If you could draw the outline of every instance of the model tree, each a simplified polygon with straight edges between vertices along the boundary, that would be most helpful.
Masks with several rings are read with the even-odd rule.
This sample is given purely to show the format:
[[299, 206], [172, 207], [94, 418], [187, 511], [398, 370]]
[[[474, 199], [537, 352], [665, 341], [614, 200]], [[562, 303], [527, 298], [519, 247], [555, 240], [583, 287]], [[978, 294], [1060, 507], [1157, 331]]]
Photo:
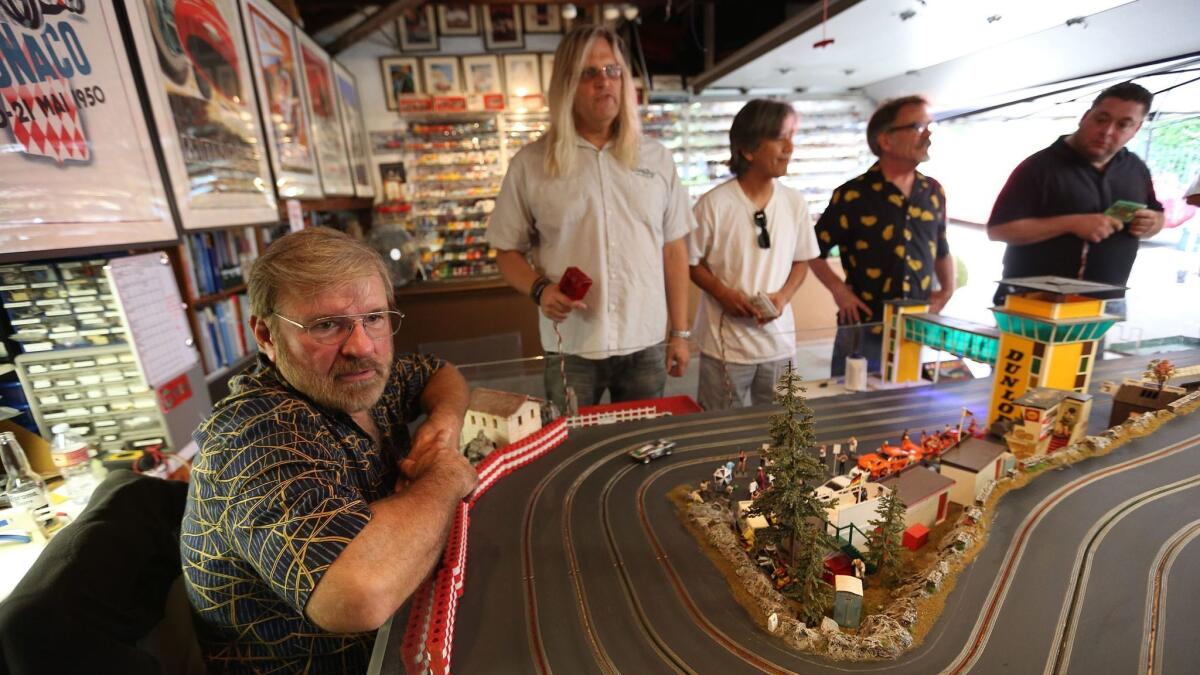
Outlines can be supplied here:
[[1175, 374], [1176, 370], [1175, 366], [1167, 359], [1155, 359], [1150, 361], [1145, 372], [1143, 374], [1143, 378], [1156, 381], [1161, 392], [1167, 381]]
[[868, 536], [869, 548], [867, 559], [875, 568], [888, 586], [894, 585], [899, 579], [901, 568], [900, 550], [905, 522], [906, 508], [899, 496], [897, 490], [892, 489], [887, 491], [882, 497], [876, 511], [877, 518], [869, 521], [869, 532]]
[[824, 478], [823, 466], [808, 450], [815, 444], [813, 411], [806, 404], [800, 377], [789, 364], [776, 386], [775, 401], [783, 410], [770, 418], [769, 434], [771, 443], [764, 453], [772, 476], [771, 487], [760, 494], [751, 509], [752, 515], [765, 515], [772, 524], [766, 533], [769, 540], [775, 541], [780, 549], [788, 552], [788, 568], [792, 582], [784, 591], [803, 604], [806, 622], [820, 620], [831, 602], [829, 586], [822, 581], [824, 557], [832, 542], [824, 527], [827, 509], [832, 505], [832, 500], [817, 497], [816, 488]]

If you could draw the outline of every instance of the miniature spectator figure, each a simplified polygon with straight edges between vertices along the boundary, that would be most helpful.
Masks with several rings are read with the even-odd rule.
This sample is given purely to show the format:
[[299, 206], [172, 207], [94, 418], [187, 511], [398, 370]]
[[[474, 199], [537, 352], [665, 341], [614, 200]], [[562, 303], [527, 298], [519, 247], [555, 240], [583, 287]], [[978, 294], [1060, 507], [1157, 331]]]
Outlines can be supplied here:
[[856, 557], [852, 561], [853, 574], [857, 578], [864, 581], [864, 588], [865, 586], [866, 569], [865, 562], [860, 558]]
[[739, 450], [738, 460], [735, 473], [739, 476], [744, 476], [747, 472], [747, 456], [744, 450]]
[[848, 457], [845, 451], [840, 452], [837, 457], [838, 475], [844, 475], [846, 471], [846, 466], [848, 462]]
[[[1076, 130], [1022, 161], [1012, 173], [997, 198], [988, 222], [988, 239], [1008, 243], [1004, 256], [1003, 278], [1051, 275], [1125, 286], [1141, 242], [1159, 232], [1164, 224], [1163, 206], [1156, 197], [1148, 167], [1124, 146], [1135, 136], [1152, 106], [1153, 95], [1141, 86], [1126, 81], [1103, 90], [1080, 120]], [[1113, 291], [1105, 312], [1125, 316], [1124, 291]], [[1000, 306], [1011, 288], [1001, 285], [994, 298]]]
[[[874, 112], [867, 125], [867, 144], [879, 159], [868, 171], [837, 188], [816, 226], [821, 257], [809, 263], [814, 274], [831, 293], [838, 308], [838, 328], [831, 361], [831, 376], [844, 375], [845, 357], [855, 352], [867, 358], [869, 372], [878, 372], [882, 346], [882, 310], [885, 299], [905, 298], [929, 301], [931, 312], [939, 313], [950, 298], [955, 286], [955, 269], [946, 237], [946, 206], [944, 189], [937, 181], [916, 171], [918, 165], [928, 159], [933, 124], [926, 100], [916, 95], [887, 101]], [[840, 251], [844, 280], [829, 266], [826, 258], [835, 246]], [[875, 321], [868, 329], [856, 325]]]
[[769, 485], [762, 463], [760, 462], [756, 475], [756, 480], [761, 487], [765, 490]]
[[[577, 393], [579, 407], [596, 404], [607, 389], [613, 402], [662, 397], [667, 375], [683, 376], [689, 360], [687, 238], [694, 225], [686, 188], [679, 179], [670, 150], [642, 135], [632, 74], [624, 57], [622, 39], [603, 26], [578, 26], [563, 36], [555, 53], [555, 66], [548, 93], [551, 125], [543, 137], [521, 149], [511, 161], [488, 225], [487, 240], [498, 250], [497, 265], [506, 282], [537, 304], [542, 347], [547, 353], [544, 378], [548, 397], [563, 407], [564, 381]], [[570, 299], [558, 286], [563, 274], [574, 265], [593, 281], [583, 301]]]
[[911, 442], [908, 429], [904, 429], [901, 437], [900, 442], [902, 447], [907, 443]]
[[704, 194], [693, 208], [698, 225], [689, 238], [690, 279], [703, 290], [695, 323], [701, 356], [698, 403], [707, 410], [772, 403], [777, 382], [795, 353], [795, 328], [790, 301], [807, 274], [807, 262], [819, 253], [804, 194], [777, 181], [787, 173], [799, 117], [788, 103], [759, 99], [749, 101], [736, 115], [729, 131], [731, 159], [728, 163], [735, 177]]
[[823, 443], [819, 448], [819, 456], [822, 461], [822, 464], [824, 464], [827, 457], [827, 446]]
[[848, 443], [850, 454], [857, 458], [857, 451], [858, 443], [857, 438], [853, 436], [849, 438]]
[[699, 484], [699, 492], [704, 495], [711, 496], [710, 483], [708, 480], [702, 480]]

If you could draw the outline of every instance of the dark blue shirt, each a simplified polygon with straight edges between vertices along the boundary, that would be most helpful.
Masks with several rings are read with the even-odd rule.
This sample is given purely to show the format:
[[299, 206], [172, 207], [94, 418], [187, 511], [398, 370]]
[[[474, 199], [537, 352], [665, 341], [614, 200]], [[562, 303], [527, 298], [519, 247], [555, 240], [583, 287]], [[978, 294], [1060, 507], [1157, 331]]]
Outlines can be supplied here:
[[393, 493], [400, 460], [411, 447], [406, 424], [420, 416], [420, 393], [442, 362], [429, 356], [406, 355], [397, 359], [380, 401], [369, 411], [381, 434], [379, 446], [345, 413], [322, 408], [286, 383], [269, 360], [260, 354], [256, 371], [233, 379], [230, 395], [216, 404], [214, 412], [193, 434], [200, 449], [193, 463], [187, 505], [181, 528], [181, 551], [185, 582], [209, 672], [360, 673], [366, 671], [374, 633], [331, 634], [307, 620], [304, 608], [325, 571], [372, 517], [368, 504]]

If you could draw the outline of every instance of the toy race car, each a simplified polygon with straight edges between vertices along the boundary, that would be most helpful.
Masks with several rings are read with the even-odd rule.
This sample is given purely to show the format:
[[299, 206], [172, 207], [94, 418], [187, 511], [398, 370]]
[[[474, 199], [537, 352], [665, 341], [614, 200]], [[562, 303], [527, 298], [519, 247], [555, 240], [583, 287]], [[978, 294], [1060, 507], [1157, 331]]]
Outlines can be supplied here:
[[628, 455], [634, 460], [644, 464], [648, 463], [653, 459], [665, 456], [670, 455], [676, 446], [676, 442], [666, 439], [658, 439], [658, 440], [646, 443], [633, 450], [629, 451]]

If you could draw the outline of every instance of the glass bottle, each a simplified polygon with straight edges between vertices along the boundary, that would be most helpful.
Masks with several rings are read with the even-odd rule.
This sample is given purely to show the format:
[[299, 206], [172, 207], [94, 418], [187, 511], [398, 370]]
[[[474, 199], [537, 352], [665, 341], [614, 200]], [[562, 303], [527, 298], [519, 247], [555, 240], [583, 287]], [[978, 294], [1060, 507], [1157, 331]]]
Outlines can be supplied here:
[[50, 507], [45, 483], [30, 467], [23, 450], [12, 432], [0, 432], [0, 455], [6, 474], [5, 490], [14, 508], [27, 508], [36, 522], [47, 528], [55, 522], [55, 516]]

